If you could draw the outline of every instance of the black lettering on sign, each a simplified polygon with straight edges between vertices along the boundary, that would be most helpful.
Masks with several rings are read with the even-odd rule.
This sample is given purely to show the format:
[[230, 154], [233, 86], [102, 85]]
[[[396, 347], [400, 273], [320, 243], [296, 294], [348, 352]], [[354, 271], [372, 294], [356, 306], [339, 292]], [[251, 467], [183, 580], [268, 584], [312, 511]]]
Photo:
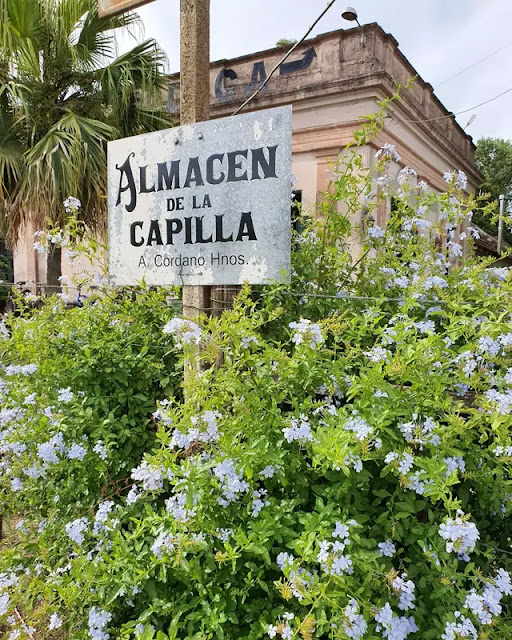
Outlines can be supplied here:
[[183, 225], [182, 220], [178, 218], [166, 219], [167, 233], [167, 240], [166, 244], [174, 245], [173, 239], [174, 235], [178, 234], [182, 231]]
[[[263, 84], [267, 77], [264, 60], [254, 63], [252, 71], [251, 82], [247, 85], [246, 90], [247, 94], [251, 93], [259, 88]], [[269, 90], [265, 85], [261, 92], [263, 93]]]
[[185, 239], [184, 244], [193, 244], [192, 237], [192, 217], [186, 217], [184, 218], [185, 224]]
[[199, 163], [199, 157], [190, 157], [189, 161], [187, 173], [184, 185], [185, 188], [191, 186], [191, 182], [193, 182], [195, 186], [200, 186], [204, 185], [204, 184]]
[[276, 157], [277, 145], [275, 146], [267, 147], [268, 151], [268, 162], [264, 153], [264, 148], [252, 149], [252, 175], [251, 180], [260, 179], [259, 168], [263, 169], [264, 179], [271, 177], [276, 178]]
[[236, 93], [236, 86], [225, 86], [225, 79], [236, 80], [238, 77], [236, 72], [232, 69], [221, 69], [218, 74], [215, 83], [215, 94], [219, 102], [227, 102], [233, 99]]
[[[125, 207], [127, 212], [132, 212], [135, 208], [137, 200], [135, 184], [132, 170], [130, 162], [130, 158], [135, 156], [135, 152], [131, 152], [125, 161], [122, 165], [116, 165], [116, 169], [120, 171], [119, 188], [116, 206], [120, 205], [121, 199], [121, 194], [125, 191], [129, 190], [130, 194], [130, 201]], [[123, 187], [123, 175], [125, 176], [127, 181]]]
[[310, 67], [314, 59], [317, 55], [313, 47], [312, 47], [303, 53], [303, 58], [299, 60], [283, 63], [280, 66], [280, 75], [283, 75], [305, 70]]
[[157, 163], [157, 171], [158, 191], [169, 189], [180, 189], [180, 176], [179, 174], [180, 160], [175, 160], [170, 162], [170, 165], [166, 162]]
[[140, 184], [139, 193], [150, 193], [155, 191], [155, 186], [154, 184], [149, 187], [147, 185], [147, 165], [145, 166], [139, 166]]
[[195, 242], [200, 244], [213, 242], [213, 233], [208, 238], [204, 238], [203, 233], [203, 222], [204, 216], [200, 216], [195, 218], [196, 222], [196, 238]]
[[232, 233], [227, 237], [224, 236], [223, 224], [224, 214], [220, 214], [215, 216], [216, 222], [216, 235], [215, 242], [229, 242], [233, 241], [233, 235]]
[[214, 174], [214, 161], [218, 161], [222, 168], [223, 157], [224, 159], [224, 152], [219, 154], [214, 154], [208, 157], [206, 164], [206, 179], [208, 183], [214, 185], [222, 183], [225, 179], [225, 173], [220, 170], [216, 177]]
[[148, 233], [147, 246], [151, 246], [154, 244], [159, 245], [163, 245], [159, 224], [157, 220], [153, 220], [150, 222], [149, 235]]
[[139, 240], [136, 239], [136, 230], [138, 227], [141, 231], [143, 226], [143, 221], [135, 221], [130, 226], [130, 241], [131, 245], [136, 247], [144, 245], [144, 239], [143, 237]]
[[175, 198], [167, 198], [167, 211], [175, 211], [173, 210], [179, 211], [184, 209], [183, 203], [184, 199], [184, 197], [179, 197]]
[[[191, 157], [183, 161], [177, 160], [156, 163], [156, 184], [155, 180], [155, 168], [147, 165], [138, 166], [138, 186], [135, 182], [131, 162], [134, 152], [130, 153], [122, 164], [115, 166], [120, 173], [116, 206], [121, 204], [123, 192], [128, 192], [127, 203], [123, 203], [127, 212], [133, 212], [137, 204], [137, 194], [150, 194], [156, 192], [195, 188], [207, 184], [216, 185], [225, 182], [234, 182], [277, 178], [276, 171], [277, 145], [252, 149], [242, 149], [225, 153], [216, 153], [205, 159], [198, 156]], [[183, 196], [166, 198], [167, 211], [184, 211]], [[195, 193], [193, 199], [193, 209], [212, 208], [210, 194], [204, 194], [202, 202]]]
[[244, 236], [247, 236], [250, 241], [256, 241], [257, 239], [254, 228], [252, 217], [252, 212], [242, 212], [240, 222], [239, 229], [236, 241], [242, 241]]
[[[243, 181], [247, 181], [248, 179], [247, 170], [243, 170], [243, 162], [242, 158], [247, 159], [248, 154], [248, 150], [238, 150], [240, 151], [228, 152], [228, 176], [227, 180], [230, 182]], [[238, 172], [242, 171], [242, 173]]]

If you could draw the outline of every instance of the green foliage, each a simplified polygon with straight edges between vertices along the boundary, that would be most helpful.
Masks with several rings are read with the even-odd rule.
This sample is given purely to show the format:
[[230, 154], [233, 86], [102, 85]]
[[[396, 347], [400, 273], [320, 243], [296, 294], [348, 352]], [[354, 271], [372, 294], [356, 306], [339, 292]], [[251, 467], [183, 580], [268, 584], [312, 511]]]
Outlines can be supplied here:
[[[165, 345], [159, 326], [173, 314], [174, 303], [169, 306], [165, 292], [138, 290], [112, 298], [106, 297], [86, 303], [84, 307], [68, 310], [59, 299], [50, 299], [34, 316], [29, 309], [10, 324], [11, 338], [2, 347], [2, 363], [7, 367], [11, 362], [32, 364], [38, 375], [13, 377], [12, 397], [24, 408], [24, 422], [30, 426], [25, 441], [28, 448], [35, 447], [59, 431], [69, 447], [75, 442], [87, 450], [84, 460], [78, 458], [67, 465], [57, 465], [35, 480], [34, 491], [23, 496], [14, 495], [3, 503], [3, 511], [15, 514], [37, 512], [52, 521], [56, 507], [71, 518], [88, 512], [101, 496], [122, 495], [129, 489], [125, 480], [144, 452], [151, 449], [155, 440], [153, 417], [155, 398], [180, 397], [181, 369], [172, 349]], [[59, 394], [66, 396], [66, 390], [72, 391], [72, 400], [59, 402]], [[58, 547], [51, 546], [48, 554], [59, 553]], [[99, 441], [102, 455], [93, 451]], [[23, 465], [26, 460], [23, 455], [19, 461]]]
[[280, 38], [276, 43], [277, 48], [278, 47], [285, 46], [291, 46], [297, 43], [297, 39]]
[[[295, 239], [292, 284], [242, 290], [232, 310], [197, 324], [172, 316], [162, 294], [139, 290], [126, 300], [109, 299], [66, 313], [53, 301], [33, 317], [7, 321], [13, 337], [3, 337], [4, 363], [39, 365], [37, 370], [6, 369], [3, 376], [2, 449], [8, 461], [1, 480], [6, 508], [24, 518], [15, 545], [10, 541], [1, 549], [0, 564], [10, 585], [0, 589], [5, 615], [15, 606], [25, 622], [50, 639], [49, 617], [56, 612], [62, 620], [61, 637], [172, 640], [291, 638], [358, 638], [352, 624], [357, 621], [366, 638], [476, 638], [498, 640], [511, 635], [510, 589], [499, 569], [510, 570], [512, 351], [512, 278], [509, 270], [467, 257], [462, 267], [458, 259], [476, 200], [463, 201], [464, 176], [453, 173], [443, 195], [416, 188], [411, 170], [401, 171], [400, 191], [391, 194], [385, 172], [394, 149], [384, 148], [372, 173], [364, 170], [358, 149], [383, 127], [383, 112], [367, 120], [352, 150], [333, 167], [333, 182], [314, 215], [304, 219], [305, 232]], [[351, 222], [363, 203], [371, 216], [392, 195], [396, 205], [384, 229], [369, 228], [361, 254], [352, 258], [353, 238], [362, 231]], [[473, 590], [480, 594], [499, 585], [502, 614], [491, 613], [492, 624], [481, 624], [476, 606], [468, 610], [465, 597]], [[191, 363], [201, 354], [202, 367], [190, 366], [184, 380], [185, 402], [177, 392], [175, 348]], [[56, 439], [51, 447], [59, 461], [43, 463], [39, 447], [62, 431], [65, 447]], [[461, 624], [460, 611], [476, 631], [449, 635], [449, 625]], [[82, 462], [71, 455], [70, 442], [81, 443], [89, 450]], [[109, 447], [106, 461], [90, 452], [98, 438]], [[57, 400], [58, 389], [67, 386], [75, 393], [71, 401]], [[403, 592], [413, 593], [414, 606], [404, 605]], [[452, 527], [452, 537], [442, 538], [445, 526]], [[389, 628], [392, 624], [406, 628], [401, 635]], [[153, 410], [156, 431], [148, 429]], [[394, 624], [382, 617], [393, 610]], [[25, 397], [35, 391], [35, 406]]]
[[[476, 164], [483, 177], [483, 181], [480, 187], [481, 192], [489, 195], [490, 201], [498, 202], [499, 196], [503, 194], [507, 200], [506, 207], [509, 211], [512, 198], [512, 143], [508, 140], [496, 138], [483, 138], [478, 141], [475, 156]], [[474, 221], [482, 228], [493, 236], [497, 235], [497, 221], [496, 216], [491, 217], [478, 214]], [[504, 236], [507, 243], [512, 245], [512, 232], [506, 226]]]
[[477, 167], [484, 179], [481, 188], [485, 192], [489, 193], [495, 200], [498, 199], [499, 195], [504, 194], [509, 200], [512, 196], [512, 143], [508, 140], [496, 138], [483, 138], [478, 141], [475, 156]]
[[12, 240], [16, 239], [18, 229], [28, 216], [38, 225], [49, 219], [59, 223], [65, 214], [61, 203], [69, 196], [79, 197], [83, 206], [81, 214], [90, 226], [105, 225], [106, 209], [104, 177], [106, 170], [106, 141], [117, 138], [169, 127], [169, 116], [164, 113], [161, 98], [165, 87], [164, 54], [153, 40], [143, 42], [116, 58], [116, 33], [122, 31], [134, 34], [140, 26], [138, 17], [133, 13], [107, 18], [98, 18], [96, 0], [0, 0], [0, 211]]

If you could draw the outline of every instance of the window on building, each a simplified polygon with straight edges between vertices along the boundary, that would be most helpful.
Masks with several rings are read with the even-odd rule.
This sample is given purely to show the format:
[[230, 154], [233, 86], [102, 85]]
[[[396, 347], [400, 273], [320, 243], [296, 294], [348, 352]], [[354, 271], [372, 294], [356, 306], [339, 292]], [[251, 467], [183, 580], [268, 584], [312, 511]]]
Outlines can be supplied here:
[[8, 282], [12, 282], [13, 276], [13, 262], [11, 254], [6, 247], [2, 239], [0, 237], [0, 280]]
[[[406, 205], [406, 208], [400, 207], [400, 200], [391, 196], [390, 203], [389, 218], [399, 222], [400, 224], [407, 219], [414, 216], [414, 212], [412, 207], [410, 205]], [[416, 232], [416, 230], [413, 231]]]
[[303, 218], [301, 209], [302, 201], [302, 190], [293, 190], [292, 193], [291, 220], [292, 228], [297, 234], [303, 233], [304, 229]]
[[[13, 283], [13, 266], [12, 255], [7, 249], [3, 241], [0, 238], [0, 281], [4, 281], [4, 283]], [[9, 288], [6, 286], [0, 286], [0, 313], [3, 313], [5, 302], [9, 294]]]

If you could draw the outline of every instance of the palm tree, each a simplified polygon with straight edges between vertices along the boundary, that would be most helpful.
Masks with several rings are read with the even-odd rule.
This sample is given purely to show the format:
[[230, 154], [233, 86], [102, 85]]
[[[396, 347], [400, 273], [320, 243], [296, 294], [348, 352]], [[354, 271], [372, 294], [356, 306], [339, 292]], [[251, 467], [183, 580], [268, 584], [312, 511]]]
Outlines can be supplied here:
[[[3, 222], [3, 232], [13, 246], [27, 220], [40, 227], [47, 219], [59, 224], [65, 217], [63, 202], [67, 196], [78, 197], [82, 203], [81, 216], [91, 229], [102, 229], [106, 220], [106, 142], [112, 139], [169, 127], [169, 118], [162, 108], [162, 97], [166, 82], [164, 72], [165, 56], [154, 40], [147, 40], [117, 58], [116, 33], [124, 29], [133, 35], [141, 26], [138, 16], [133, 13], [107, 18], [98, 17], [96, 0], [0, 0], [0, 218]], [[60, 256], [55, 254], [53, 260], [60, 262]]]

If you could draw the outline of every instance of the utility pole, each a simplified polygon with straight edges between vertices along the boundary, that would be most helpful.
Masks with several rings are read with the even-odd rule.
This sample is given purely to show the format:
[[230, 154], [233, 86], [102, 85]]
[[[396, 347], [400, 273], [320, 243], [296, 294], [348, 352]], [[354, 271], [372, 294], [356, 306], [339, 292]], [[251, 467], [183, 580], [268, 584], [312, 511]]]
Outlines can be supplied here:
[[498, 226], [497, 247], [497, 251], [498, 255], [502, 255], [501, 254], [503, 239], [504, 212], [505, 210], [505, 195], [503, 194], [499, 196], [499, 215]]
[[[210, 59], [210, 0], [180, 0], [180, 125], [191, 124], [209, 119]], [[195, 318], [204, 310], [209, 310], [211, 306], [209, 286], [188, 285], [183, 287], [183, 312], [185, 317], [191, 319]]]

